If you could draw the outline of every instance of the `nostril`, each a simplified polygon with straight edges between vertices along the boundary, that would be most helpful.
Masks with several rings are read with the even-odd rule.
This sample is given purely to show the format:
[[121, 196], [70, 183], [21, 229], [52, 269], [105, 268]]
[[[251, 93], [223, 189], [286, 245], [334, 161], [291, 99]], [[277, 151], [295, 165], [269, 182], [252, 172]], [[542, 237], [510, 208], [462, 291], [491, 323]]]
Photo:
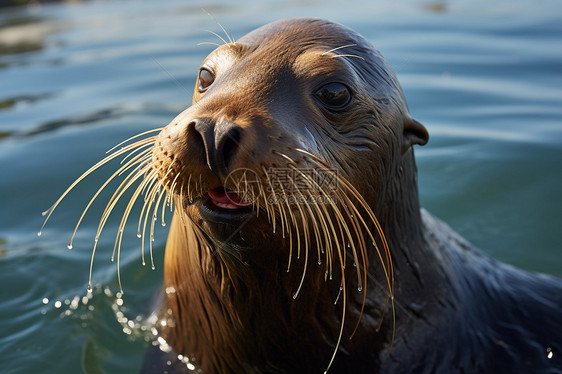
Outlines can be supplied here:
[[220, 164], [222, 172], [226, 174], [229, 170], [230, 164], [238, 149], [241, 138], [241, 129], [237, 126], [233, 125], [221, 138], [217, 150], [217, 159]]
[[195, 121], [190, 122], [186, 129], [186, 133], [188, 141], [188, 146], [194, 150], [193, 154], [199, 154], [204, 160], [207, 158], [206, 153], [206, 147], [204, 135], [204, 131], [201, 131], [200, 127], [201, 127], [198, 120], [193, 120]]

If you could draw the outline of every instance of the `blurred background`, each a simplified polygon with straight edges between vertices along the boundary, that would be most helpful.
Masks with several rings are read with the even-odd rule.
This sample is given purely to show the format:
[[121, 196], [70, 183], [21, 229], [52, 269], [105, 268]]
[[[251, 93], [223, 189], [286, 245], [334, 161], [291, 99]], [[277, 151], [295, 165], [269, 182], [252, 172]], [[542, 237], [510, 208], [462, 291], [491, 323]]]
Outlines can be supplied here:
[[214, 47], [205, 42], [222, 43], [206, 29], [223, 35], [219, 22], [234, 39], [267, 22], [283, 18], [307, 16], [327, 18], [352, 27], [372, 42], [386, 57], [402, 83], [412, 116], [426, 125], [431, 135], [429, 145], [416, 149], [422, 205], [491, 256], [525, 269], [562, 276], [561, 230], [562, 152], [562, 3], [556, 0], [404, 0], [386, 1], [356, 0], [350, 3], [330, 0], [286, 1], [166, 1], [132, 0], [67, 2], [0, 1], [0, 360], [2, 373], [137, 373], [152, 333], [145, 315], [149, 307], [148, 300], [161, 283], [165, 227], [157, 230], [154, 244], [155, 270], [141, 265], [140, 242], [136, 237], [136, 223], [134, 217], [125, 231], [120, 263], [124, 295], [118, 293], [117, 264], [109, 261], [120, 215], [109, 221], [100, 240], [94, 264], [92, 295], [86, 292], [91, 251], [104, 197], [86, 217], [70, 252], [66, 246], [75, 224], [90, 197], [116, 168], [114, 163], [95, 173], [70, 194], [53, 216], [40, 238], [36, 236], [43, 220], [41, 212], [48, 209], [69, 184], [120, 141], [141, 132], [165, 125], [191, 103], [191, 94], [200, 62]]

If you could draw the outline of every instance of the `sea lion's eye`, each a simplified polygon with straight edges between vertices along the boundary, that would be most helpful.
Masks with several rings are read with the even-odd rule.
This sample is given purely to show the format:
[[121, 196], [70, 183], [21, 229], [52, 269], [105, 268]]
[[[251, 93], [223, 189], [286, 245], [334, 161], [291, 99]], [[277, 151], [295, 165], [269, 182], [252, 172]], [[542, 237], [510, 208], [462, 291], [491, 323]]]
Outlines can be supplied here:
[[322, 103], [330, 109], [334, 110], [338, 110], [342, 109], [348, 105], [351, 101], [351, 94], [349, 90], [345, 85], [341, 83], [333, 82], [325, 85], [315, 92], [315, 94]]
[[207, 69], [205, 68], [201, 68], [199, 72], [199, 77], [198, 79], [199, 83], [198, 88], [200, 92], [204, 92], [214, 81], [215, 77], [213, 73]]

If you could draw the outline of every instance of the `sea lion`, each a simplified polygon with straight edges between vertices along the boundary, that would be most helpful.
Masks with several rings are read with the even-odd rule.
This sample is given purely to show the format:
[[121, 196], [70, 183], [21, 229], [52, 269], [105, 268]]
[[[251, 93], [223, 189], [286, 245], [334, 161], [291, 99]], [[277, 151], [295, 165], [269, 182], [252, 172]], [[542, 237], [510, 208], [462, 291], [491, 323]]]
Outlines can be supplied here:
[[[200, 67], [192, 104], [157, 134], [117, 154], [150, 145], [122, 167], [124, 171], [139, 162], [130, 179], [144, 178], [132, 201], [146, 190], [144, 227], [152, 204], [173, 203], [175, 208], [165, 252], [164, 289], [158, 323], [160, 348], [150, 352], [143, 372], [264, 373], [432, 373], [552, 373], [562, 371], [562, 281], [554, 277], [528, 273], [500, 263], [479, 252], [447, 226], [420, 208], [413, 146], [428, 142], [428, 130], [410, 116], [398, 79], [378, 51], [359, 34], [339, 24], [319, 19], [295, 19], [271, 23], [214, 50]], [[118, 188], [127, 189], [129, 181]]]
[[[153, 161], [164, 184], [175, 184], [174, 195], [182, 197], [172, 223], [165, 253], [165, 285], [168, 290], [161, 308], [161, 336], [183, 357], [195, 357], [195, 365], [206, 373], [322, 373], [328, 366], [333, 373], [411, 373], [554, 372], [562, 370], [562, 281], [553, 277], [527, 273], [499, 263], [482, 254], [419, 206], [413, 145], [423, 145], [429, 140], [425, 127], [410, 117], [399, 82], [379, 52], [364, 38], [344, 26], [318, 19], [296, 19], [271, 23], [214, 50], [201, 65], [192, 105], [176, 118], [157, 136]], [[337, 174], [335, 199], [332, 203], [267, 204], [267, 199], [276, 196], [273, 184], [280, 184], [282, 192], [294, 197], [295, 180], [310, 169]], [[295, 259], [295, 236], [309, 234], [307, 254], [315, 260]], [[327, 196], [332, 190], [318, 192], [320, 183], [304, 183], [310, 197]], [[370, 218], [370, 211], [378, 217], [384, 236], [377, 234], [376, 221]], [[271, 182], [273, 171], [294, 171]], [[365, 272], [353, 277], [352, 261]], [[249, 184], [242, 174], [240, 170], [252, 171]], [[363, 215], [364, 223], [355, 221], [352, 214]], [[327, 267], [334, 264], [333, 272], [326, 281]], [[345, 280], [346, 301], [340, 300]], [[323, 261], [331, 250], [334, 261]], [[386, 258], [384, 239], [391, 254]], [[257, 200], [245, 201], [247, 193]], [[352, 228], [349, 236], [341, 226]], [[344, 250], [334, 248], [340, 241]]]

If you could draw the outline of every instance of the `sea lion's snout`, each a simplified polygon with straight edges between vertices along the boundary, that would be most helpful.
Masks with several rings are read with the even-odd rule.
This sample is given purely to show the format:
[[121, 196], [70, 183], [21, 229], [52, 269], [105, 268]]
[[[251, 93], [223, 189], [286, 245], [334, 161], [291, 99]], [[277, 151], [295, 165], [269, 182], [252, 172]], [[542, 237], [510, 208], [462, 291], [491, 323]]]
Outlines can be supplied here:
[[[230, 224], [235, 227], [253, 214], [252, 207], [252, 201], [244, 197], [243, 191], [233, 183], [231, 166], [244, 151], [240, 146], [244, 132], [242, 127], [233, 122], [222, 119], [218, 120], [203, 116], [195, 116], [195, 118], [184, 120], [178, 125], [173, 123], [163, 132], [170, 138], [174, 140], [161, 143], [162, 149], [162, 154], [168, 156], [172, 170], [178, 170], [178, 175], [187, 167], [190, 171], [187, 177], [180, 181], [185, 193], [188, 197], [185, 201], [186, 209], [189, 216], [197, 222], [205, 221], [206, 225], [221, 224]], [[163, 176], [169, 180], [177, 176]]]
[[191, 121], [187, 129], [195, 133], [190, 138], [190, 147], [196, 147], [204, 149], [204, 156], [209, 170], [222, 180], [225, 179], [229, 171], [230, 162], [237, 154], [243, 131], [241, 127], [231, 122], [225, 121], [217, 121], [206, 118], [198, 118]]

